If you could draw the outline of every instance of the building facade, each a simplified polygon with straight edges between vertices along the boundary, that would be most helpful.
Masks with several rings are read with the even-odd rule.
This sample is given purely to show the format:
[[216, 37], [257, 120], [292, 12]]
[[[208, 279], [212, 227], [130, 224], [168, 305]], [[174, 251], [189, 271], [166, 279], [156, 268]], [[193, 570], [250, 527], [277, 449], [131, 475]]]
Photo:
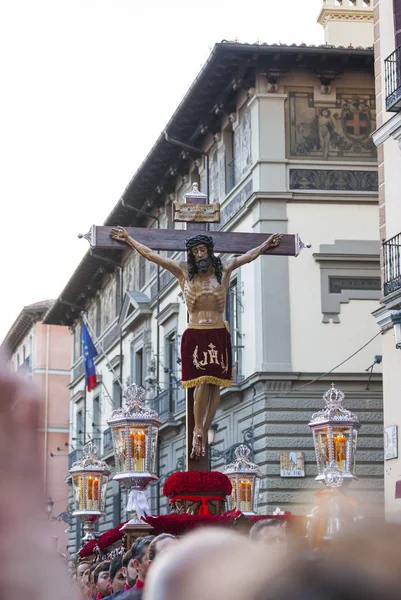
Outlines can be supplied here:
[[[172, 220], [172, 201], [183, 200], [195, 181], [211, 202], [221, 202], [221, 223], [210, 226], [210, 230], [264, 233], [298, 233], [313, 247], [296, 258], [263, 256], [233, 273], [226, 306], [233, 340], [234, 386], [223, 390], [215, 424], [215, 441], [210, 450], [211, 467], [219, 470], [230, 457], [234, 446], [245, 439], [264, 475], [260, 499], [260, 512], [267, 514], [279, 506], [299, 514], [309, 513], [317, 488], [315, 455], [308, 425], [311, 414], [323, 406], [322, 394], [334, 383], [346, 393], [346, 406], [357, 413], [362, 423], [358, 446], [357, 482], [352, 493], [382, 511], [383, 485], [382, 391], [380, 368], [369, 375], [366, 371], [380, 350], [379, 329], [370, 316], [380, 297], [377, 152], [371, 138], [376, 119], [372, 48], [321, 46], [251, 45], [226, 42], [216, 45], [208, 61], [104, 224], [164, 228], [183, 227]], [[162, 513], [169, 509], [159, 490], [167, 474], [183, 467], [185, 451], [185, 396], [180, 384], [180, 340], [186, 324], [186, 312], [180, 288], [172, 276], [125, 248], [88, 252], [46, 318], [46, 322], [69, 325], [74, 331], [74, 354], [71, 372], [70, 437], [78, 448], [92, 437], [98, 439], [103, 457], [112, 463], [112, 445], [107, 419], [122, 400], [118, 379], [125, 385], [134, 382], [145, 387], [148, 399], [163, 418], [158, 456], [160, 481], [149, 488], [152, 511]], [[85, 311], [92, 335], [98, 342], [97, 370], [100, 382], [91, 394], [86, 393], [80, 347], [81, 311]], [[114, 481], [108, 491], [107, 516], [99, 525], [102, 532], [124, 520], [124, 501]], [[306, 476], [280, 477], [280, 453], [301, 451]], [[354, 8], [363, 25], [374, 17], [365, 4]], [[81, 543], [78, 529], [70, 535], [71, 552]], [[337, 2], [324, 23], [340, 19]], [[359, 36], [358, 19], [353, 19], [355, 36]], [[182, 253], [170, 252], [169, 256], [180, 259]]]
[[38, 438], [41, 459], [42, 477], [44, 482], [43, 503], [43, 510], [48, 510], [52, 536], [57, 539], [57, 547], [62, 554], [66, 554], [67, 542], [69, 491], [64, 478], [68, 467], [69, 441], [69, 426], [68, 422], [70, 397], [68, 386], [70, 379], [71, 345], [71, 335], [67, 328], [43, 323], [43, 318], [52, 305], [54, 301], [44, 301], [24, 307], [10, 329], [2, 343], [10, 354], [10, 368], [19, 374], [30, 378], [38, 388], [40, 393], [40, 416]]
[[401, 356], [394, 333], [401, 315], [401, 252], [401, 208], [399, 198], [401, 183], [401, 175], [399, 169], [401, 162], [401, 3], [397, 0], [382, 0], [375, 2], [374, 12], [375, 24], [375, 62], [377, 109], [377, 128], [372, 137], [378, 149], [379, 181], [380, 237], [383, 242], [381, 257], [382, 280], [381, 306], [373, 313], [383, 332], [382, 341], [384, 400], [384, 420], [386, 445], [385, 460], [385, 495], [386, 517], [391, 520], [401, 520], [400, 498], [401, 490], [397, 488], [397, 483], [400, 479], [400, 460], [398, 456], [398, 432], [401, 422], [398, 408], [399, 386], [399, 379], [398, 375], [401, 363]]

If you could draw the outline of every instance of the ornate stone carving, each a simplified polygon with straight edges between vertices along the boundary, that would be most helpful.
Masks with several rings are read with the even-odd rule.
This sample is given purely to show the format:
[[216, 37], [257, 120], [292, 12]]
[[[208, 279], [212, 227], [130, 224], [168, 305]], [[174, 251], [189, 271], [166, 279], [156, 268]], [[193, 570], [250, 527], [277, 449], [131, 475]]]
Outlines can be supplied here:
[[337, 170], [328, 170], [324, 169], [320, 170], [308, 169], [290, 169], [290, 189], [297, 190], [333, 190], [346, 191], [369, 192], [378, 192], [378, 173], [375, 171], [359, 171]]

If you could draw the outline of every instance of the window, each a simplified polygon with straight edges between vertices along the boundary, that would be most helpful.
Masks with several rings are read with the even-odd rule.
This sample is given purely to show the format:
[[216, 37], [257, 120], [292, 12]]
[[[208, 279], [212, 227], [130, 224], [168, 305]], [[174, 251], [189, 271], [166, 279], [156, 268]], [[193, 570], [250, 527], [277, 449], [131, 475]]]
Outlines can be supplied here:
[[226, 195], [232, 190], [235, 185], [236, 181], [235, 176], [235, 133], [232, 129], [231, 123], [229, 127], [223, 133], [223, 138], [225, 150], [226, 168]]
[[121, 388], [117, 380], [116, 379], [113, 383], [112, 392], [112, 397], [113, 407], [112, 405], [113, 411], [121, 406]]
[[121, 491], [119, 487], [117, 493], [113, 495], [113, 527], [116, 527], [120, 525], [122, 519], [121, 518]]
[[117, 269], [115, 273], [116, 284], [115, 289], [115, 316], [119, 316], [121, 309], [121, 279], [122, 273], [121, 269]]
[[76, 414], [76, 444], [77, 448], [82, 448], [84, 444], [84, 420], [83, 409], [80, 409]]
[[243, 343], [241, 329], [241, 314], [242, 310], [241, 295], [241, 290], [239, 286], [237, 276], [230, 283], [226, 306], [226, 317], [229, 324], [231, 334], [232, 350], [233, 374], [234, 381], [238, 381], [242, 379], [241, 368], [241, 354], [243, 347]]
[[93, 418], [92, 425], [93, 431], [92, 440], [96, 443], [99, 453], [101, 452], [101, 401], [100, 394], [93, 399]]
[[139, 256], [139, 289], [143, 288], [146, 282], [146, 260], [143, 256]]
[[95, 332], [97, 337], [99, 337], [101, 333], [101, 304], [100, 297], [96, 297], [96, 313]]
[[136, 385], [143, 387], [144, 380], [143, 375], [143, 350], [141, 347], [141, 349], [135, 352], [135, 381]]
[[393, 0], [394, 23], [395, 37], [395, 47], [398, 48], [401, 44], [401, 0]]
[[167, 380], [169, 403], [168, 411], [170, 414], [174, 412], [179, 390], [179, 380], [177, 376], [178, 356], [178, 341], [176, 332], [173, 332], [166, 337], [166, 360], [165, 369]]

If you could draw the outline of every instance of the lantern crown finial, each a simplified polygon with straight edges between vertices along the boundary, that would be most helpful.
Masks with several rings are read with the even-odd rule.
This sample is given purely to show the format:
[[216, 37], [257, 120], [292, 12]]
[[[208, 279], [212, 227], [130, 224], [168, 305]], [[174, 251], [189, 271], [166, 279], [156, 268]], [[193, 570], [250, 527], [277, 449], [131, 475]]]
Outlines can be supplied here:
[[331, 387], [323, 396], [325, 403], [325, 408], [313, 414], [310, 423], [312, 424], [327, 420], [340, 421], [350, 421], [359, 425], [359, 420], [357, 416], [350, 411], [344, 408], [343, 403], [345, 396], [343, 392], [335, 387], [335, 383], [332, 383]]
[[70, 472], [73, 471], [83, 470], [88, 468], [102, 471], [106, 473], [110, 473], [107, 463], [103, 461], [98, 458], [98, 450], [96, 444], [92, 442], [89, 442], [82, 448], [83, 458], [73, 463]]
[[127, 388], [124, 395], [126, 399], [125, 407], [120, 407], [112, 412], [111, 419], [107, 422], [109, 423], [115, 420], [123, 419], [129, 417], [137, 417], [143, 419], [158, 419], [158, 414], [156, 411], [145, 405], [144, 401], [145, 393], [145, 389], [135, 384], [133, 384]]
[[258, 466], [254, 463], [249, 460], [250, 450], [248, 446], [241, 444], [236, 448], [234, 452], [236, 460], [225, 468], [224, 473], [227, 474], [237, 472], [251, 472], [255, 473], [259, 477], [261, 477], [261, 473]]

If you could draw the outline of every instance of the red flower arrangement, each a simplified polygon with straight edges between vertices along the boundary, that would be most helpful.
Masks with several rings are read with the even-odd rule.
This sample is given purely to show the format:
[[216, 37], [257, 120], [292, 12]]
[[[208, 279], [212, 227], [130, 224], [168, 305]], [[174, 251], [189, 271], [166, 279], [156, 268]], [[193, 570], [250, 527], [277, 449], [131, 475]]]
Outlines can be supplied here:
[[101, 550], [107, 549], [110, 546], [122, 539], [124, 532], [121, 531], [121, 527], [126, 523], [123, 523], [101, 535], [98, 539], [98, 545]]
[[188, 532], [203, 526], [211, 526], [216, 525], [220, 527], [232, 527], [236, 518], [242, 514], [238, 511], [232, 511], [216, 516], [190, 515], [186, 513], [180, 514], [157, 516], [155, 517], [149, 516], [144, 519], [147, 523], [153, 527], [152, 534], [157, 535], [167, 532], [176, 536], [180, 536]]
[[232, 486], [228, 477], [222, 473], [216, 471], [208, 472], [189, 472], [178, 472], [171, 475], [165, 482], [163, 489], [163, 495], [167, 497], [177, 497], [188, 494], [199, 494], [199, 495], [218, 492], [224, 495], [230, 495], [232, 490]]

